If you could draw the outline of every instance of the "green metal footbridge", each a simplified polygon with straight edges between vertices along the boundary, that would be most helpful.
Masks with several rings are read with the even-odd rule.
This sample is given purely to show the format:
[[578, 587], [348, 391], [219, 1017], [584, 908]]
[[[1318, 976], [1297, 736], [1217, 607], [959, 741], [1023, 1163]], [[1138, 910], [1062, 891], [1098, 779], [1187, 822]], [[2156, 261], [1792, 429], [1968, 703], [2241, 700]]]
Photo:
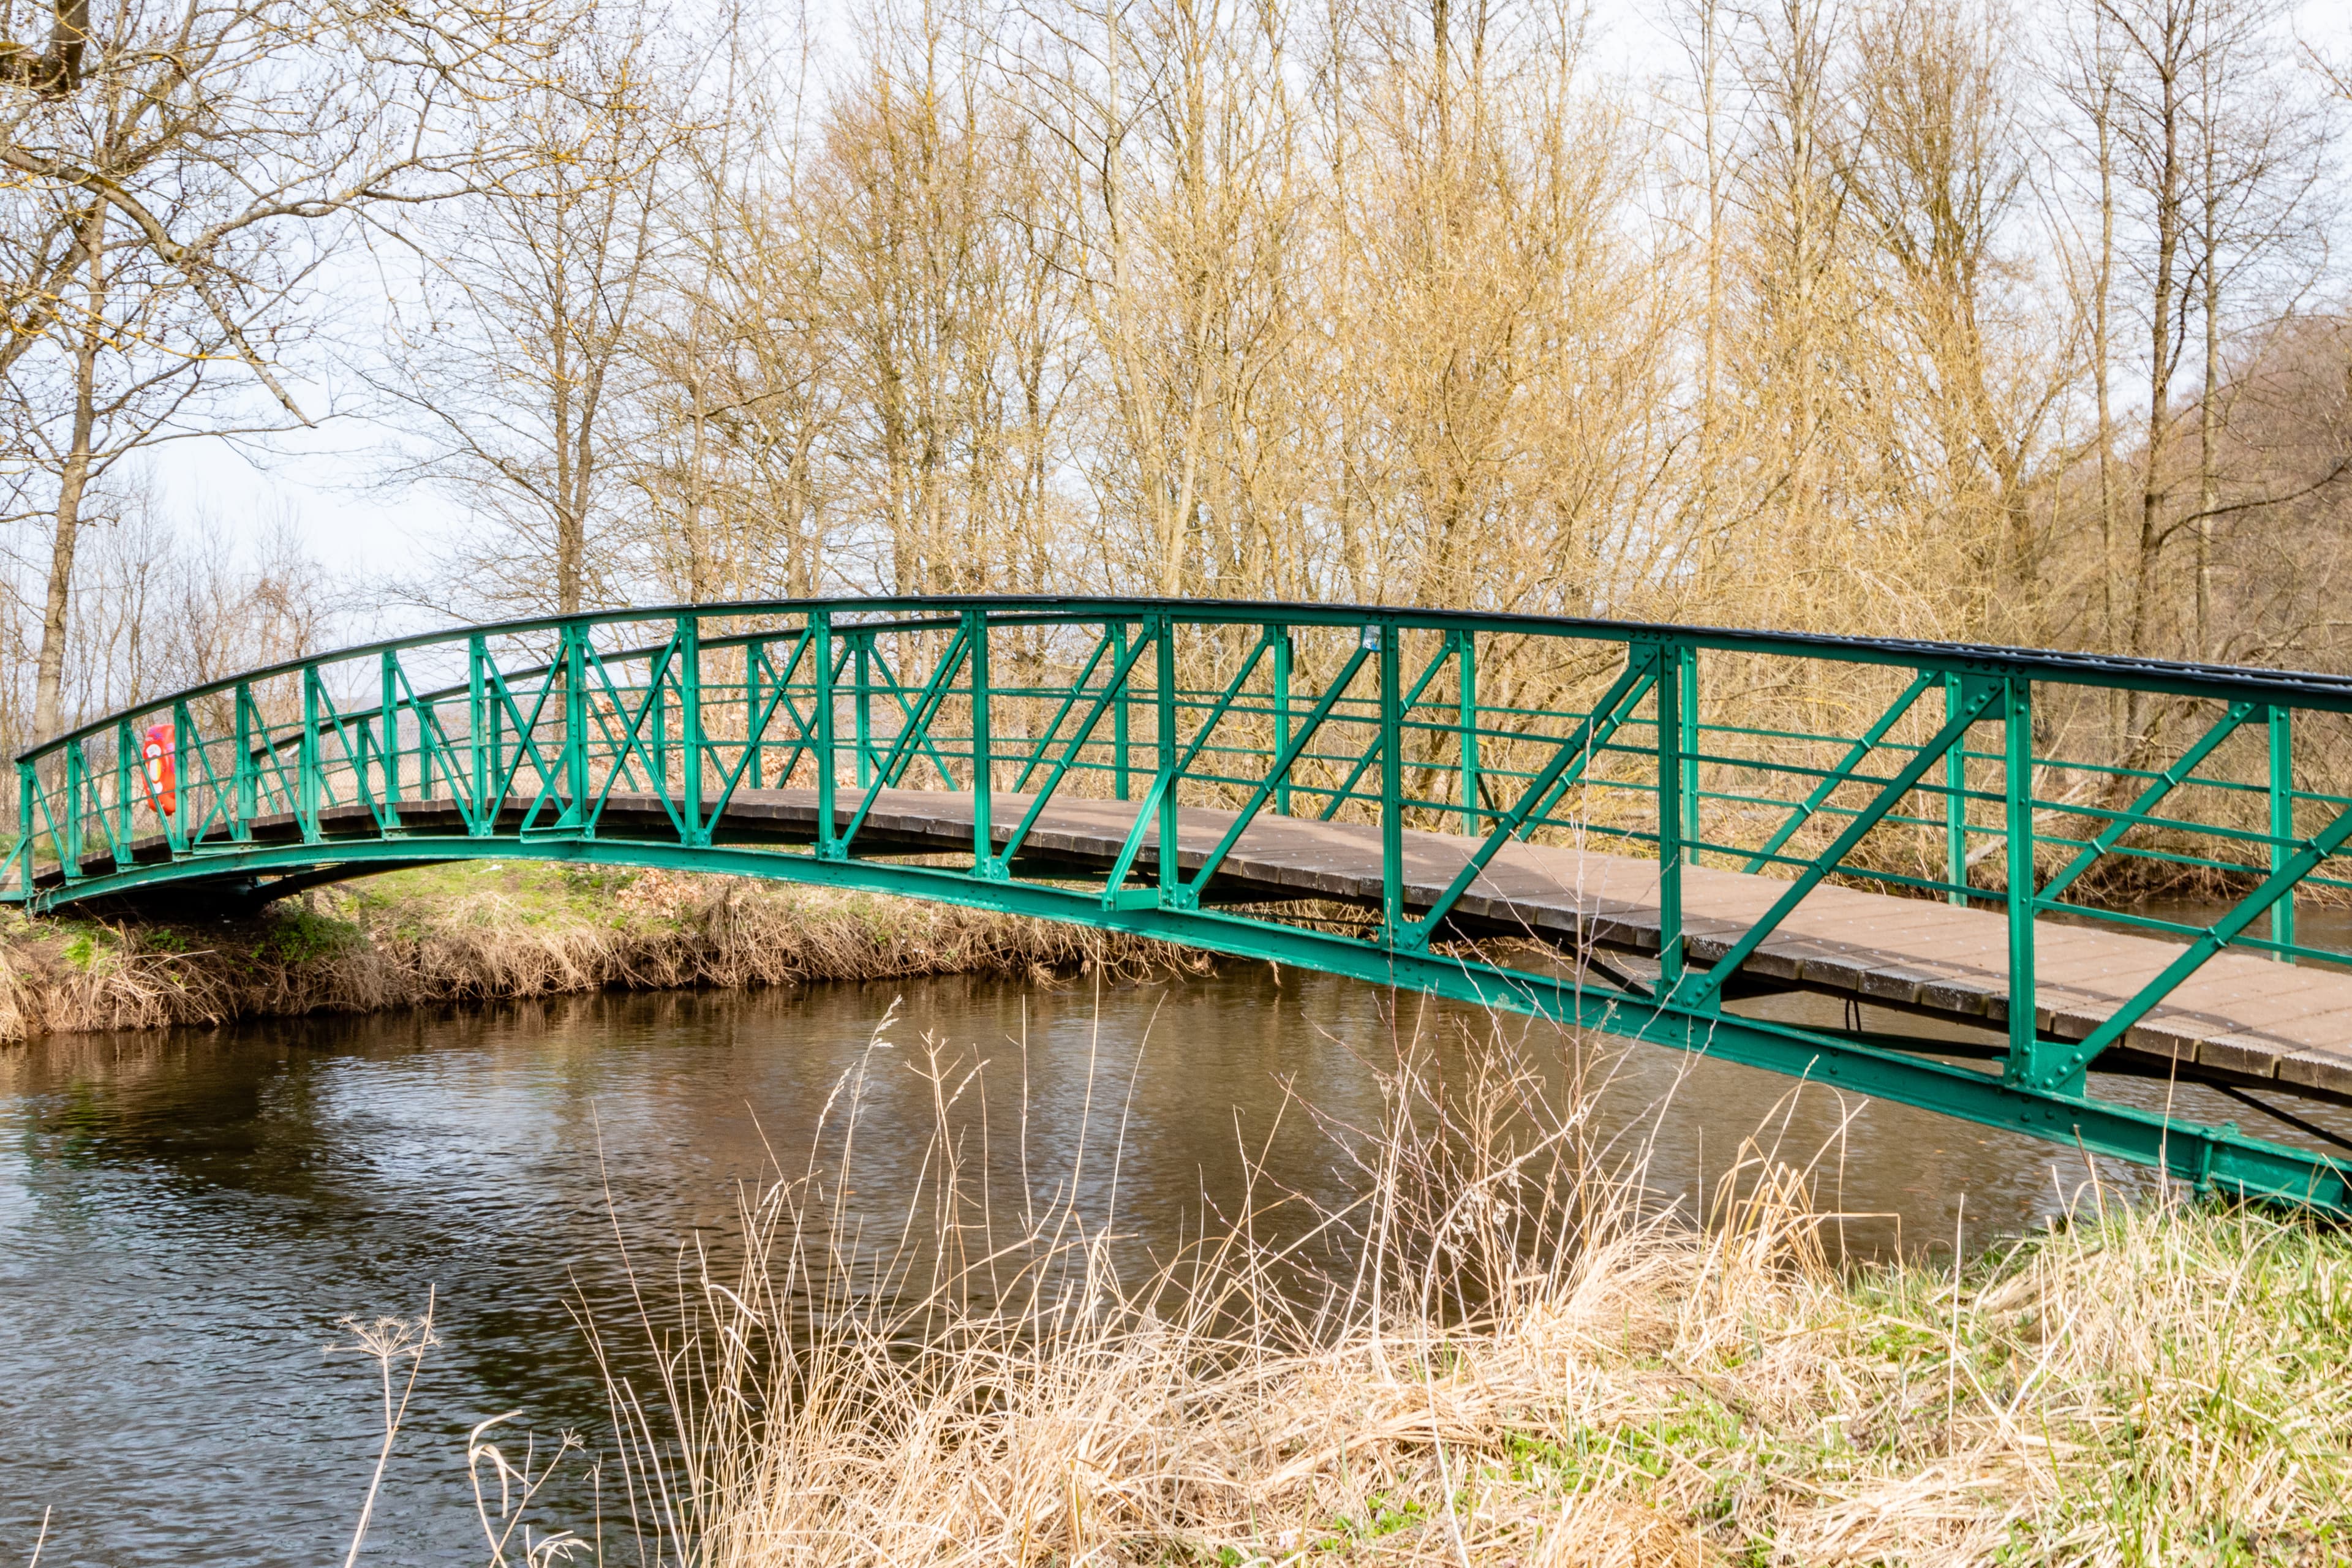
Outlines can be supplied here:
[[[529, 858], [727, 873], [929, 898], [1136, 933], [1558, 1020], [1790, 1074], [2166, 1169], [2191, 1184], [2352, 1212], [2352, 1158], [2287, 1101], [2352, 1102], [2352, 956], [2298, 938], [2351, 899], [2352, 797], [2321, 786], [2352, 777], [2352, 679], [2052, 652], [1495, 615], [1295, 605], [1075, 598], [877, 598], [702, 605], [513, 622], [389, 641], [268, 668], [157, 700], [43, 743], [17, 758], [19, 836], [0, 863], [0, 897], [34, 908], [220, 911], [332, 880], [443, 860]], [[2294, 1131], [2278, 1142], [2137, 1107], [2099, 1091], [2120, 1073], [2207, 1085]], [[1760, 999], [1797, 990], [1845, 1000], [1836, 1026], [1772, 1021]]]

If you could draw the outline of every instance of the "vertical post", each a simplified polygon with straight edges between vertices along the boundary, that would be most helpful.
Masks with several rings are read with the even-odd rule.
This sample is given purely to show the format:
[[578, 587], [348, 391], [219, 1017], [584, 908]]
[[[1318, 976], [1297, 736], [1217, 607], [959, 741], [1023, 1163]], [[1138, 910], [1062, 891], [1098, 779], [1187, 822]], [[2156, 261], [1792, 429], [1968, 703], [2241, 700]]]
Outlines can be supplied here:
[[570, 798], [563, 820], [585, 835], [593, 836], [594, 825], [590, 815], [589, 756], [590, 736], [588, 697], [585, 680], [587, 627], [577, 624], [567, 624], [563, 630], [565, 757], [566, 792]]
[[1123, 802], [1130, 798], [1129, 693], [1131, 687], [1131, 671], [1126, 670], [1129, 627], [1125, 621], [1115, 621], [1112, 626], [1112, 654], [1114, 672], [1127, 671], [1118, 675], [1118, 689], [1112, 701], [1114, 720], [1114, 783], [1116, 798]]
[[[412, 703], [416, 741], [419, 799], [429, 801], [435, 797], [436, 770], [446, 774], [449, 765], [446, 748], [436, 749], [431, 742], [425, 720], [428, 710], [422, 702]], [[453, 776], [450, 780], [453, 790], [455, 782]]]
[[[1967, 734], [1963, 734], [1947, 752], [1944, 760], [1945, 782], [1946, 874], [1948, 903], [1963, 908], [1968, 905], [1967, 816]], [[1962, 675], [1948, 671], [1944, 678], [1945, 714], [1948, 722], [1964, 700]]]
[[117, 821], [115, 867], [118, 871], [127, 869], [130, 865], [133, 804], [137, 796], [132, 781], [132, 769], [139, 752], [131, 721], [127, 718], [118, 721], [116, 767]]
[[322, 693], [316, 666], [305, 666], [303, 672], [303, 720], [298, 752], [297, 789], [298, 826], [305, 843], [316, 843], [320, 838], [319, 815], [322, 764], [318, 740]]
[[1694, 645], [1681, 645], [1675, 649], [1675, 677], [1677, 687], [1677, 752], [1682, 771], [1679, 782], [1679, 836], [1683, 865], [1698, 865], [1698, 846], [1702, 840], [1699, 765], [1698, 648]]
[[1475, 658], [1475, 634], [1467, 630], [1454, 632], [1457, 669], [1457, 704], [1460, 735], [1460, 787], [1462, 805], [1462, 833], [1474, 837], [1481, 834], [1477, 678]]
[[1381, 901], [1380, 943], [1393, 948], [1402, 924], [1402, 693], [1400, 688], [1399, 629], [1393, 626], [1370, 625], [1364, 627], [1364, 639], [1377, 643], [1379, 665], [1379, 745], [1381, 749]]
[[[2293, 710], [2274, 703], [2267, 709], [2270, 858], [2272, 871], [2276, 874], [2293, 858], [2294, 833], [2292, 731]], [[2290, 947], [2295, 941], [2295, 890], [2289, 886], [2269, 910], [2270, 936], [2274, 942]], [[2294, 963], [2293, 953], [2283, 952], [2274, 955], [2280, 962]]]
[[194, 783], [189, 765], [194, 730], [192, 714], [185, 701], [176, 701], [173, 710], [173, 807], [166, 830], [174, 855], [184, 852], [187, 847], [187, 822], [190, 795]]
[[[1273, 643], [1274, 757], [1269, 760], [1269, 765], [1279, 759], [1290, 740], [1291, 690], [1294, 643], [1292, 629], [1287, 625], [1278, 628]], [[1290, 774], [1286, 770], [1276, 784], [1272, 802], [1276, 815], [1288, 816], [1291, 809]]]
[[760, 713], [759, 668], [763, 644], [754, 640], [744, 645], [745, 737], [744, 743], [748, 755], [744, 758], [749, 785], [755, 790], [764, 788]]
[[[835, 670], [830, 609], [821, 607], [810, 609], [810, 645], [814, 662], [813, 701], [816, 768], [816, 855], [821, 861], [845, 858], [835, 819], [836, 794], [835, 740]], [[856, 744], [856, 776], [861, 788], [866, 782], [865, 709], [861, 699], [857, 710]], [[862, 635], [851, 632], [852, 656], [857, 665], [856, 682], [863, 692], [865, 659]]]
[[852, 632], [855, 664], [855, 716], [857, 785], [862, 791], [871, 784], [873, 769], [871, 721], [873, 632], [868, 631]]
[[647, 689], [646, 700], [649, 710], [650, 753], [652, 773], [651, 787], [657, 798], [666, 801], [670, 799], [667, 754], [667, 676], [660, 672], [669, 669], [675, 658], [674, 646], [669, 658], [649, 659], [646, 666]]
[[60, 857], [61, 869], [69, 880], [79, 876], [83, 833], [83, 803], [87, 761], [80, 741], [69, 741], [65, 744], [66, 805], [65, 836]]
[[1156, 771], [1159, 776], [1157, 887], [1160, 905], [1167, 908], [1171, 895], [1181, 890], [1178, 847], [1179, 782], [1175, 773], [1178, 753], [1177, 676], [1173, 616], [1162, 613], [1151, 618], [1151, 630], [1157, 639], [1155, 706], [1157, 746]]
[[1685, 861], [1684, 793], [1685, 775], [1683, 753], [1685, 688], [1681, 674], [1684, 649], [1661, 643], [1650, 651], [1658, 667], [1654, 684], [1654, 728], [1658, 750], [1656, 820], [1660, 869], [1659, 876], [1661, 995], [1670, 993], [1684, 976], [1685, 964], [1683, 922], [1683, 870]]
[[253, 705], [248, 683], [239, 682], [236, 687], [234, 699], [236, 754], [233, 763], [233, 784], [235, 795], [232, 837], [239, 842], [251, 840], [251, 821], [257, 811], [257, 773], [253, 752]]
[[2032, 786], [2033, 763], [2030, 680], [2014, 675], [2003, 679], [2002, 690], [2004, 817], [2010, 968], [2009, 1020], [2010, 1047], [2004, 1076], [2013, 1081], [2022, 1079], [2042, 1087], [2063, 1087], [2040, 1083], [2035, 963], [2035, 873]]
[[680, 708], [681, 790], [687, 844], [697, 846], [709, 844], [711, 825], [704, 819], [704, 738], [702, 723], [701, 680], [698, 616], [689, 615], [679, 617], [676, 633], [678, 648], [677, 662], [681, 695]]
[[488, 801], [491, 762], [488, 752], [487, 656], [484, 637], [477, 633], [468, 640], [468, 736], [472, 782], [472, 810], [468, 826], [472, 837], [486, 837], [491, 832], [495, 818]]
[[398, 673], [395, 653], [386, 649], [380, 657], [380, 721], [382, 734], [382, 786], [383, 804], [383, 821], [387, 825], [396, 822], [400, 786], [399, 707], [397, 697]]
[[33, 848], [37, 785], [35, 772], [30, 764], [20, 762], [17, 765], [19, 810], [18, 815], [18, 842], [12, 855], [17, 860], [20, 889], [29, 898], [34, 887]]
[[447, 748], [434, 746], [426, 722], [426, 713], [437, 710], [437, 705], [430, 708], [422, 700], [415, 700], [412, 687], [411, 710], [415, 732], [419, 799], [428, 801], [435, 798], [436, 774], [445, 777], [454, 793], [456, 784]]
[[997, 861], [993, 846], [992, 807], [992, 779], [988, 645], [989, 624], [983, 608], [963, 610], [967, 670], [971, 685], [971, 787], [973, 801], [973, 874], [992, 879], [1003, 874]]
[[484, 669], [484, 696], [488, 721], [490, 793], [487, 797], [488, 821], [494, 829], [498, 814], [505, 801], [507, 772], [504, 766], [505, 736], [504, 724], [506, 716], [502, 706], [491, 699], [491, 680], [496, 669], [486, 657]]

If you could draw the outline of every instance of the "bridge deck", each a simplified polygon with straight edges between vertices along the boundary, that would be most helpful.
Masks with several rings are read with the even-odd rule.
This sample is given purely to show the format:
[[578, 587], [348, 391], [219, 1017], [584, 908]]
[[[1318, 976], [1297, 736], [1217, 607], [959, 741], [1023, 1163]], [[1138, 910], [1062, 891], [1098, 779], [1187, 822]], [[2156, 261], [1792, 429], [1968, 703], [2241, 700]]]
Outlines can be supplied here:
[[[1741, 968], [1742, 978], [1773, 987], [1798, 986], [1993, 1029], [2006, 1029], [2008, 935], [2004, 913], [1825, 885], [1813, 890]], [[2352, 973], [2223, 952], [2132, 1027], [2117, 1048], [2141, 1062], [2195, 1064], [2201, 1075], [2332, 1098], [2352, 1098]], [[1523, 932], [1570, 950], [1655, 952], [1660, 942], [1657, 862], [1562, 846], [1513, 844], [1500, 852], [1456, 905], [1456, 918], [1475, 931]], [[1262, 815], [1241, 835], [1212, 886], [1213, 900], [1230, 902], [1315, 899], [1378, 906], [1382, 888], [1379, 827]], [[2037, 945], [2038, 1027], [2048, 1037], [2080, 1040], [2167, 964], [2179, 948], [2163, 941], [2044, 922]], [[1129, 802], [1058, 798], [1041, 814], [1023, 847], [1024, 869], [1100, 873], [1118, 858], [1139, 807]], [[973, 802], [970, 794], [895, 788], [880, 794], [856, 839], [861, 853], [970, 853]], [[1685, 927], [1692, 963], [1710, 964], [1771, 908], [1785, 881], [1708, 868], [1685, 870]], [[739, 844], [809, 842], [815, 831], [814, 790], [740, 790], [729, 804], [717, 837]], [[1403, 885], [1408, 907], [1428, 908], [1466, 861], [1476, 841], [1455, 835], [1406, 831]], [[598, 831], [606, 838], [672, 837], [671, 821], [656, 797], [615, 793], [606, 799]], [[1196, 869], [1235, 819], [1230, 811], [1186, 807], [1180, 815], [1179, 865]], [[442, 824], [462, 830], [450, 801], [403, 801], [403, 823], [422, 840]], [[375, 837], [365, 808], [344, 805], [320, 814], [325, 835]], [[1006, 843], [1031, 797], [1001, 792], [991, 798], [995, 839]], [[261, 844], [297, 837], [292, 817], [257, 818], [252, 837]], [[1157, 830], [1149, 827], [1135, 868], [1146, 877], [1156, 866]], [[135, 861], [166, 858], [169, 848], [159, 836], [132, 847]], [[846, 827], [857, 794], [845, 787], [837, 818]], [[507, 811], [518, 825], [530, 801], [509, 796]]]
[[[1826, 885], [1812, 891], [1743, 966], [1742, 974], [1762, 982], [1819, 990], [1990, 1027], [2007, 1026], [2008, 931], [2004, 913]], [[2352, 973], [2284, 964], [2245, 953], [2220, 953], [2126, 1034], [2123, 1050], [2196, 1065], [2216, 1074], [2331, 1095], [2352, 1094]], [[1491, 929], [1523, 930], [1560, 945], [1655, 952], [1660, 942], [1657, 862], [1565, 847], [1516, 843], [1499, 853], [1456, 906], [1459, 915]], [[1312, 897], [1377, 905], [1382, 890], [1378, 826], [1261, 816], [1240, 837], [1214, 884], [1222, 898]], [[2162, 941], [2045, 922], [2037, 945], [2038, 1026], [2050, 1037], [2081, 1040], [2180, 951]], [[1705, 965], [1719, 957], [1787, 890], [1785, 880], [1695, 867], [1685, 872], [1685, 926], [1692, 962]], [[1097, 870], [1115, 860], [1139, 808], [1122, 801], [1055, 800], [1033, 826], [1024, 852]], [[899, 843], [969, 852], [971, 796], [926, 791], [884, 791], [862, 831]], [[1465, 864], [1476, 841], [1455, 835], [1407, 831], [1404, 889], [1407, 905], [1427, 908]], [[739, 793], [728, 812], [728, 829], [751, 837], [813, 835], [816, 814], [814, 790]], [[1180, 814], [1179, 864], [1196, 868], [1230, 827], [1234, 813], [1190, 807]], [[1008, 841], [1029, 797], [994, 795], [991, 813], [998, 843]]]

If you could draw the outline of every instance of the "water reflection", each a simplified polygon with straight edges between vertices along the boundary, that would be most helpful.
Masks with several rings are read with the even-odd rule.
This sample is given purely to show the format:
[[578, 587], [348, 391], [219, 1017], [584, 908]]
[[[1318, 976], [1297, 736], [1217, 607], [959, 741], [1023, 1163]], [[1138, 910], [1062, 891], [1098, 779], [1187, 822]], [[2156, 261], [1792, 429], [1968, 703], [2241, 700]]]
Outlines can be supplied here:
[[[1007, 1204], [1049, 1203], [1071, 1183], [1089, 1224], [1115, 1224], [1129, 1258], [1163, 1256], [1240, 1199], [1247, 1150], [1268, 1184], [1335, 1204], [1349, 1191], [1347, 1161], [1297, 1102], [1342, 1125], [1378, 1122], [1379, 1077], [1408, 1034], [1490, 1028], [1486, 1018], [1409, 998], [1401, 1022], [1371, 987], [1236, 965], [1216, 976], [1102, 993], [961, 980], [770, 994], [677, 994], [51, 1041], [0, 1058], [0, 1563], [25, 1561], [45, 1505], [56, 1509], [45, 1563], [270, 1563], [340, 1553], [374, 1456], [372, 1369], [357, 1357], [322, 1355], [342, 1314], [414, 1314], [436, 1292], [443, 1344], [429, 1360], [372, 1538], [371, 1562], [443, 1564], [480, 1556], [462, 1479], [463, 1433], [483, 1416], [520, 1408], [538, 1432], [602, 1432], [604, 1400], [566, 1299], [620, 1322], [628, 1299], [623, 1248], [657, 1285], [684, 1240], [725, 1237], [740, 1183], [799, 1161], [845, 1074], [867, 1062], [849, 1215], [870, 1228], [890, 1226], [918, 1182], [936, 1106], [920, 1045], [927, 1033], [986, 1068], [950, 1116]], [[1591, 1056], [1586, 1069], [1610, 1079], [1601, 1133], [1653, 1148], [1652, 1178], [1666, 1191], [1698, 1192], [1759, 1126], [1794, 1157], [1823, 1156], [1823, 1196], [1851, 1212], [1843, 1238], [1860, 1252], [1951, 1241], [1964, 1194], [1969, 1245], [2055, 1213], [2087, 1175], [2080, 1158], [2042, 1145], [1727, 1065], [1641, 1048]], [[1574, 1065], [1557, 1033], [1511, 1022], [1556, 1080]], [[578, 1484], [560, 1500], [567, 1523], [586, 1527], [590, 1495]], [[899, 1021], [877, 1051], [874, 1028], [900, 995]], [[2133, 1191], [2145, 1176], [2109, 1167], [2102, 1178]], [[2162, 1085], [2105, 1085], [2157, 1102]], [[2243, 1111], [2200, 1103], [2183, 1108], [2218, 1121]]]

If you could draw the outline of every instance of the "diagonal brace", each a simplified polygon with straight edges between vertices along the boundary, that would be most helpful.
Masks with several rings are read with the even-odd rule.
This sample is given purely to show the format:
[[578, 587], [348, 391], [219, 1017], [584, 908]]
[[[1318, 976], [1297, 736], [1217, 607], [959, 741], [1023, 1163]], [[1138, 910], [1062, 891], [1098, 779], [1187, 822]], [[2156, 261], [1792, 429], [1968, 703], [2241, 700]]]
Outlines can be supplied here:
[[2254, 712], [2256, 704], [2235, 701], [2207, 732], [2155, 780], [2080, 851], [2073, 861], [2046, 885], [2039, 897], [2053, 900], [2111, 848], [2176, 787], [2188, 778], [2220, 744], [2238, 730]]
[[[732, 768], [724, 773], [709, 819], [714, 826], [725, 813], [754, 754], [756, 738], [763, 733], [779, 706], [784, 706], [806, 733], [806, 726], [796, 707], [790, 704], [785, 679], [776, 680], [767, 700], [757, 714], [747, 719], [747, 737]], [[812, 631], [804, 627], [794, 643], [793, 653], [785, 667], [786, 679], [798, 666], [811, 640]], [[707, 749], [715, 753], [716, 742], [705, 742]], [[764, 660], [773, 674], [772, 662]]]
[[2169, 964], [2052, 1068], [2052, 1082], [2063, 1082], [2078, 1073], [2252, 924], [2326, 858], [2352, 840], [2352, 809], [2346, 810], [2315, 838], [2305, 841], [2296, 853], [2179, 954]]
[[632, 752], [646, 764], [652, 791], [682, 839], [688, 829], [669, 795], [666, 769], [647, 752], [640, 737], [644, 724], [657, 701], [679, 645], [675, 635], [655, 653], [649, 665], [645, 695], [632, 716], [613, 680], [604, 659], [592, 647], [587, 650], [587, 660], [593, 668], [616, 715], [630, 715], [619, 738], [612, 768], [598, 796], [591, 820], [599, 819], [614, 784], [621, 779]]
[[[1187, 751], [1158, 771], [1107, 881], [1103, 895], [1107, 905], [1115, 900], [1142, 845], [1148, 826], [1155, 821], [1159, 806], [1206, 746], [1219, 723], [1256, 667], [1274, 647], [1279, 634], [1271, 626], [1262, 629], [1258, 642], [1202, 723]], [[1172, 638], [1173, 631], [1164, 624], [1157, 636]]]
[[[875, 689], [889, 693], [899, 709], [903, 729], [921, 730], [920, 746], [950, 788], [955, 775], [928, 732], [928, 721], [918, 721], [917, 715], [920, 704], [909, 704], [907, 698], [908, 689], [870, 634], [866, 638], [866, 655], [885, 679]], [[912, 753], [906, 753], [895, 765], [897, 773], [880, 774], [893, 786], [913, 761]], [[891, 756], [900, 756], [895, 749]]]
[[[1348, 776], [1332, 794], [1332, 797], [1319, 816], [1320, 820], [1329, 821], [1348, 801], [1360, 777], [1381, 754], [1380, 741], [1375, 740], [1357, 761]], [[1399, 710], [1401, 714], [1409, 713], [1418, 705], [1423, 692], [1448, 660], [1454, 657], [1459, 646], [1450, 638], [1431, 659], [1409, 689]]]
[[1184, 884], [1194, 901], [1268, 798], [1283, 783], [1354, 679], [1370, 652], [1359, 646], [1297, 731], [1280, 751], [1269, 771], [1202, 865]]
[[[1095, 671], [1113, 641], [1110, 628], [1107, 626], [1091, 654], [1025, 762], [1013, 785], [1014, 792], [1025, 791], [1031, 776], [1043, 761], [1061, 730], [1062, 723], [1079, 697], [1085, 695]], [[1080, 733], [1090, 733], [1097, 713], [1088, 720]], [[1113, 678], [1112, 689], [1117, 689], [1118, 679]]]
[[908, 708], [902, 696], [899, 702], [908, 714], [902, 728], [845, 829], [837, 837], [836, 843], [845, 853], [884, 789], [893, 786], [919, 744], [929, 749], [929, 726], [944, 700], [956, 673], [963, 667], [969, 645], [968, 631], [960, 626], [922, 691], [919, 701]]
[[1401, 926], [1395, 944], [1407, 952], [1425, 949], [1435, 931], [1498, 852], [1582, 774], [1592, 755], [1614, 732], [1660, 677], [1662, 658], [1655, 652], [1648, 658], [1628, 660], [1627, 667], [1523, 791], [1517, 801], [1500, 819], [1422, 919]]
[[[1024, 843], [1035, 820], [1051, 799], [1112, 702], [1118, 700], [1133, 668], [1151, 644], [1149, 638], [1139, 639], [1125, 651], [1110, 678], [1066, 743], [1062, 757], [1051, 770], [1003, 849], [993, 857], [999, 866], [1009, 865]], [[1097, 662], [1110, 641], [1107, 635], [1080, 680], [1090, 679]], [[1021, 783], [1024, 785], [1038, 759], [1033, 757], [1029, 769], [1024, 769]], [[1048, 742], [1059, 730], [1060, 715], [1047, 734]]]
[[[1816, 886], [1838, 867], [1864, 837], [1972, 727], [1998, 692], [1990, 684], [1958, 707], [1938, 731], [1851, 821], [1832, 845], [1811, 862], [1760, 921], [1753, 926], [1705, 973], [1692, 977], [1681, 997], [1687, 1005], [1705, 1005]], [[1913, 702], [1925, 686], [1914, 686]]]
[[1756, 873], [1764, 868], [1786, 842], [1820, 810], [1838, 786], [1849, 781], [1853, 771], [1935, 680], [1935, 675], [1923, 671], [1847, 752], [1828, 776], [1822, 779], [1793, 813], [1742, 868], [1743, 872]]

